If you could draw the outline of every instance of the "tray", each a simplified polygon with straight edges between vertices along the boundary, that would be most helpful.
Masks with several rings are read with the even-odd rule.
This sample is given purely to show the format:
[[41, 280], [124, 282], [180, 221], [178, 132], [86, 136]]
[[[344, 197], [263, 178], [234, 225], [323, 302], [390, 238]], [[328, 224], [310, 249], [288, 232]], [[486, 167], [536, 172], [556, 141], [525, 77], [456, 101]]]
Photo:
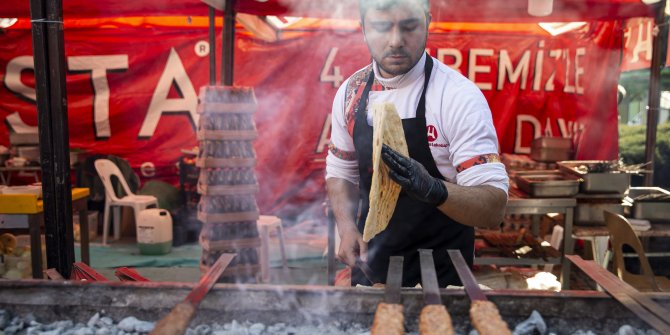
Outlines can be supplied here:
[[[668, 201], [668, 197], [670, 197], [670, 192], [662, 188], [656, 187], [632, 187], [629, 189], [628, 198], [633, 202], [632, 213], [632, 217], [638, 219], [661, 220], [670, 220], [670, 201]], [[656, 196], [666, 196], [661, 198], [656, 198]]]
[[536, 173], [524, 173], [518, 174], [515, 176], [517, 187], [532, 197], [541, 197], [545, 198], [552, 197], [570, 197], [576, 195], [579, 190], [580, 179], [571, 175], [565, 175], [557, 171], [540, 171]]
[[596, 201], [592, 200], [588, 201], [578, 201], [574, 214], [575, 220], [576, 223], [584, 225], [605, 225], [604, 211], [608, 211], [617, 214], [624, 214], [624, 206], [620, 199], [613, 199], [611, 200], [604, 200]]
[[579, 167], [601, 166], [614, 165], [615, 162], [609, 161], [585, 160], [583, 161], [563, 161], [557, 162], [560, 171], [574, 175], [583, 179], [580, 188], [581, 192], [588, 193], [614, 193], [623, 194], [630, 186], [630, 174], [618, 171], [602, 172], [587, 172]]
[[572, 156], [572, 143], [569, 138], [549, 137], [536, 138], [532, 143], [531, 150], [531, 158], [534, 160], [544, 162], [552, 162], [569, 160]]

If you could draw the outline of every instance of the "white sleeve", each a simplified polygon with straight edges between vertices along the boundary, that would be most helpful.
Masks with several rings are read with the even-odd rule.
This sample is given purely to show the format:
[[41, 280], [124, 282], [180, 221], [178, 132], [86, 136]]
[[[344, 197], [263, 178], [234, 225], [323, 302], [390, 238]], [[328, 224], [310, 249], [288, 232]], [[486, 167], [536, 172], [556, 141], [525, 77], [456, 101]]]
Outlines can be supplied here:
[[459, 172], [456, 177], [457, 184], [465, 186], [488, 185], [499, 188], [508, 193], [509, 181], [504, 165], [500, 162], [497, 135], [493, 124], [492, 115], [485, 98], [479, 89], [470, 82], [465, 82], [455, 89], [459, 92], [451, 96], [447, 103], [447, 107], [453, 110], [447, 114], [452, 120], [443, 120], [447, 126], [447, 135], [450, 145], [450, 159]]
[[330, 178], [337, 178], [344, 179], [357, 185], [359, 181], [358, 161], [355, 157], [355, 148], [352, 136], [349, 134], [345, 118], [345, 93], [348, 83], [348, 79], [339, 88], [334, 99], [331, 115], [331, 135], [329, 149], [326, 159], [326, 180]]

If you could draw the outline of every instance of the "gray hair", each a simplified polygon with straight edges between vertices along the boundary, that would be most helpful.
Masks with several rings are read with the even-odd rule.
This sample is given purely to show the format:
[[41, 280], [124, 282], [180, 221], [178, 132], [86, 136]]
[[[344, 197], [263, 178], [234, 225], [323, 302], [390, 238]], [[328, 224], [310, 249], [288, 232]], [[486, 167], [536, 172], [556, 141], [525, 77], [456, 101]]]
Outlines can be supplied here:
[[[359, 0], [359, 10], [361, 19], [361, 23], [363, 24], [365, 15], [368, 9], [373, 8], [380, 10], [387, 9], [397, 4], [404, 0]], [[430, 7], [429, 0], [409, 0], [415, 2], [423, 7], [427, 19], [429, 17]]]

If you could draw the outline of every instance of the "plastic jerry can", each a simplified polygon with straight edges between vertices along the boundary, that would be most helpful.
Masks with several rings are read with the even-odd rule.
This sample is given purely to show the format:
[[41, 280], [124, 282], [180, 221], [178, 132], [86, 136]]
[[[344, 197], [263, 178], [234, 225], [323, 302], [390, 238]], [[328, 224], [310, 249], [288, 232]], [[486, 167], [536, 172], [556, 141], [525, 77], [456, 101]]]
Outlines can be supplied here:
[[140, 254], [149, 255], [160, 255], [170, 253], [172, 246], [172, 219], [170, 214], [166, 209], [151, 208], [140, 211], [137, 220], [137, 241]]

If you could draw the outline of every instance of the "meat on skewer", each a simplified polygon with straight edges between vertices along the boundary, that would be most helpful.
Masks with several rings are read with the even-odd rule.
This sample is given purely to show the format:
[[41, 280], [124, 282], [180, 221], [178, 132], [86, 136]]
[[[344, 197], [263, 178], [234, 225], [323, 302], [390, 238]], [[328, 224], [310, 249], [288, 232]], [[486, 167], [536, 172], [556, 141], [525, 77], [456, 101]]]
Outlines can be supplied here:
[[512, 333], [508, 327], [507, 323], [502, 319], [496, 306], [491, 302], [487, 300], [473, 300], [470, 309], [470, 318], [473, 325], [480, 335], [512, 335]]
[[419, 335], [451, 335], [455, 334], [454, 331], [451, 318], [445, 306], [434, 304], [432, 305], [426, 305], [421, 311], [419, 319]]
[[378, 304], [374, 319], [370, 333], [372, 335], [405, 335], [403, 305], [399, 304], [390, 304], [382, 302]]

